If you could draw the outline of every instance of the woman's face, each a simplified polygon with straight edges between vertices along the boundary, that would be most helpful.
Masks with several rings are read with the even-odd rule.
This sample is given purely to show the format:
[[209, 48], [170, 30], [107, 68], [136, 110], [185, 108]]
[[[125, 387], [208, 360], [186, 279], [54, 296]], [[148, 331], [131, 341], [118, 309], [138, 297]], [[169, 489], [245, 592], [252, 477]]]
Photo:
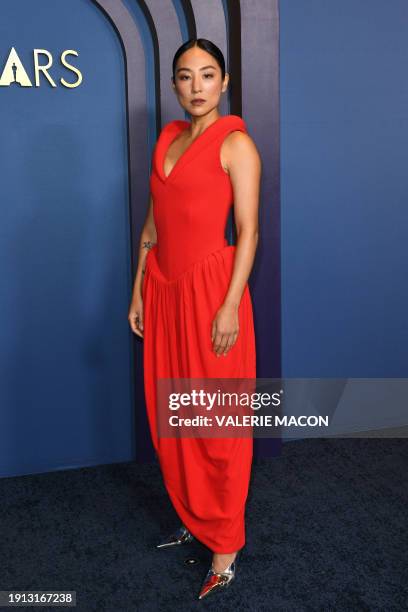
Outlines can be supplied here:
[[[197, 46], [195, 46], [184, 52], [177, 61], [173, 86], [179, 102], [184, 109], [190, 114], [196, 116], [204, 115], [218, 106], [221, 95], [226, 90], [229, 77], [227, 72], [223, 81], [220, 66], [213, 56]], [[193, 99], [203, 99], [202, 104], [193, 103]]]

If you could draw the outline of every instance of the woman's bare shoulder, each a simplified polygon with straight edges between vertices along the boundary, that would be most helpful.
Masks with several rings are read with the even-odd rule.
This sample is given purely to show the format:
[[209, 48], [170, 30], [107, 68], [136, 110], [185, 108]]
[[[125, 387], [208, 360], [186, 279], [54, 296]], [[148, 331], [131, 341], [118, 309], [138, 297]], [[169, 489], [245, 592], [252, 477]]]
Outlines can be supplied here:
[[224, 167], [230, 167], [235, 163], [240, 163], [243, 161], [256, 162], [261, 163], [260, 154], [254, 141], [248, 133], [240, 130], [234, 130], [227, 135], [222, 144], [221, 151], [221, 156]]

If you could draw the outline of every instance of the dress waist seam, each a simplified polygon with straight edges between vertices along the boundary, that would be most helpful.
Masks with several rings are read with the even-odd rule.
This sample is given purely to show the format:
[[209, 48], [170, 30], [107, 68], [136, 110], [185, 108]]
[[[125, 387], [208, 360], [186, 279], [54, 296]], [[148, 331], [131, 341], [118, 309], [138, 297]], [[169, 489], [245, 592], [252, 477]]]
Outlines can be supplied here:
[[[161, 282], [170, 285], [180, 282], [183, 279], [197, 267], [205, 263], [210, 258], [224, 253], [229, 255], [235, 253], [236, 245], [225, 245], [221, 248], [211, 252], [202, 258], [192, 263], [182, 272], [174, 278], [170, 279], [166, 278], [159, 268], [156, 253], [158, 245], [155, 245], [149, 252], [146, 261], [146, 268], [145, 275], [148, 271], [156, 277], [159, 276]], [[154, 264], [151, 260], [152, 257], [156, 258]]]

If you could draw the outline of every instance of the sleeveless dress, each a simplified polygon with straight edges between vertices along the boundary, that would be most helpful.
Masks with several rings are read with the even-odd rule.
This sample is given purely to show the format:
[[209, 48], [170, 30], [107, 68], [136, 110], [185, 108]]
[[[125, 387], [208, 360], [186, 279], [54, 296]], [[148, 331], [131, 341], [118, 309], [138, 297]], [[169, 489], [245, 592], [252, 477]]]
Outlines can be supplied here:
[[225, 115], [220, 117], [202, 132], [180, 157], [167, 177], [164, 172], [164, 161], [171, 142], [191, 125], [188, 121], [174, 120], [164, 126], [154, 147], [150, 181], [157, 241], [147, 254], [142, 290], [144, 309], [144, 328], [143, 357], [145, 398], [150, 431], [168, 495], [181, 521], [198, 540], [216, 553], [233, 553], [245, 545], [245, 506], [250, 478], [253, 450], [253, 437], [233, 438], [167, 438], [158, 436], [156, 382], [157, 378], [256, 378], [255, 338], [251, 297], [247, 282], [238, 310], [239, 330], [237, 340], [226, 356], [218, 357], [212, 349], [211, 324], [225, 297], [232, 274], [236, 246], [228, 244], [225, 235], [226, 221], [234, 199], [230, 176], [223, 170], [220, 159], [220, 148], [226, 136], [234, 130], [246, 131], [246, 123], [238, 115]]

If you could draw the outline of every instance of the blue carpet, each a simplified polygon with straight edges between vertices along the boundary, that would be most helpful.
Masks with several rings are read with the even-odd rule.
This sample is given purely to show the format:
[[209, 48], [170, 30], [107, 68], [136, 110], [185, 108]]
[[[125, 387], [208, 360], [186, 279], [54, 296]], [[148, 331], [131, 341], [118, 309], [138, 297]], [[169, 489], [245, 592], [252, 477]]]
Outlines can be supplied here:
[[[247, 507], [247, 542], [238, 565], [236, 579], [226, 591], [198, 601], [196, 597], [211, 560], [211, 552], [197, 541], [175, 549], [155, 550], [155, 544], [180, 524], [164, 488], [158, 465], [129, 463], [63, 471], [0, 480], [1, 506], [1, 558], [0, 590], [76, 590], [77, 610], [86, 612], [159, 611], [175, 610], [260, 611], [395, 611], [408, 609], [407, 533], [408, 485], [408, 442], [404, 439], [338, 439], [334, 440], [309, 440], [285, 443], [280, 457], [254, 463]], [[42, 606], [41, 610], [64, 609]], [[197, 563], [185, 564], [190, 557]]]

